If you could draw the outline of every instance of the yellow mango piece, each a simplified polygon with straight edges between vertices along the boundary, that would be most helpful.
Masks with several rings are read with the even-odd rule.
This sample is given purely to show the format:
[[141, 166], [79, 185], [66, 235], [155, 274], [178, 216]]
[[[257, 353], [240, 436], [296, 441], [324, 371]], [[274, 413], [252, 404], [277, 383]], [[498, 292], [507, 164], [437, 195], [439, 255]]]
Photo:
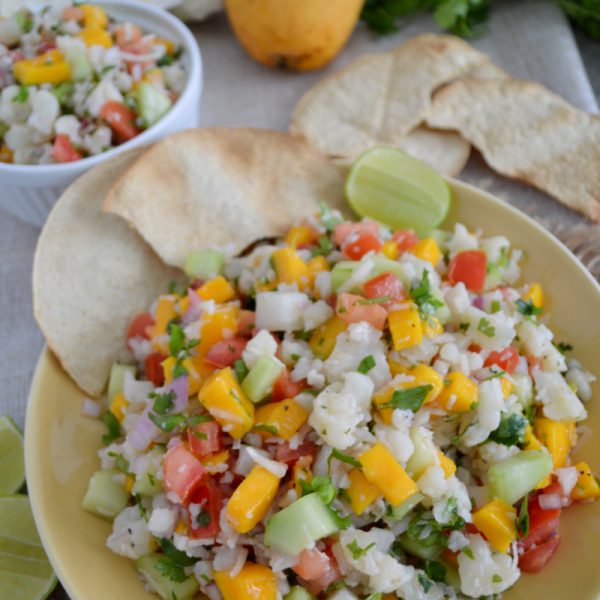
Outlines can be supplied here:
[[0, 163], [12, 163], [13, 161], [13, 152], [7, 145], [3, 145], [1, 146], [0, 147]]
[[217, 276], [217, 277], [206, 282], [196, 291], [197, 294], [201, 299], [206, 301], [211, 300], [218, 304], [227, 302], [233, 299], [236, 295], [235, 290], [224, 276]]
[[110, 403], [110, 410], [118, 420], [120, 422], [122, 422], [125, 416], [125, 411], [129, 404], [122, 392], [120, 392], [114, 395]]
[[174, 531], [179, 534], [185, 534], [187, 531], [187, 526], [184, 520], [180, 519], [179, 520]]
[[501, 499], [497, 499], [490, 502], [477, 511], [472, 514], [473, 523], [485, 536], [494, 549], [504, 554], [509, 548], [511, 544], [517, 537], [516, 522], [516, 509]]
[[532, 283], [527, 291], [522, 298], [526, 301], [531, 301], [534, 306], [538, 308], [544, 308], [544, 293], [541, 284], [537, 283]]
[[271, 258], [273, 263], [274, 269], [277, 275], [279, 283], [290, 284], [296, 284], [300, 290], [310, 284], [310, 273], [307, 265], [294, 249], [290, 248], [281, 248], [274, 251]]
[[131, 493], [131, 491], [135, 482], [135, 478], [133, 476], [129, 475], [125, 477], [125, 482], [124, 486], [127, 493]]
[[214, 366], [210, 365], [204, 361], [206, 355], [213, 345], [220, 341], [233, 337], [237, 333], [239, 308], [233, 304], [221, 307], [213, 313], [204, 317], [200, 326], [199, 337], [200, 341], [195, 350], [196, 354], [192, 359], [197, 370], [201, 377], [205, 377], [211, 374], [214, 370]]
[[444, 328], [441, 322], [436, 317], [430, 316], [428, 318], [422, 319], [422, 323], [423, 335], [429, 338], [437, 336], [444, 332]]
[[571, 446], [573, 421], [567, 422], [554, 421], [543, 417], [536, 417], [534, 421], [534, 434], [544, 446], [548, 449], [553, 461], [554, 468], [560, 468], [566, 465], [567, 459]]
[[231, 367], [216, 372], [205, 381], [200, 390], [198, 398], [201, 403], [221, 426], [225, 432], [229, 433], [233, 438], [238, 439], [242, 437], [251, 429], [254, 422], [254, 405], [245, 395], [237, 381]]
[[548, 475], [543, 479], [536, 485], [534, 489], [543, 489], [548, 486], [552, 483], [552, 479], [551, 475]]
[[280, 482], [279, 478], [263, 467], [255, 465], [251, 471], [234, 492], [227, 504], [226, 517], [231, 526], [239, 533], [247, 533], [257, 525], [265, 516], [276, 495]]
[[298, 497], [300, 497], [302, 493], [302, 487], [301, 482], [305, 480], [308, 484], [312, 479], [312, 474], [307, 463], [300, 459], [294, 464], [292, 472], [292, 483]]
[[[188, 397], [190, 397], [199, 391], [202, 381], [202, 380], [192, 359], [187, 357], [181, 363], [188, 373]], [[176, 358], [172, 357], [169, 357], [161, 362], [165, 379], [165, 383], [168, 384], [173, 381], [173, 373], [176, 363]]]
[[157, 302], [155, 314], [155, 324], [153, 329], [152, 336], [154, 338], [161, 336], [167, 333], [167, 327], [170, 321], [178, 316], [176, 306], [177, 298], [174, 296], [161, 296]]
[[502, 392], [503, 397], [506, 401], [514, 389], [514, 384], [507, 378], [505, 377], [501, 377], [500, 380], [500, 384]]
[[312, 243], [318, 236], [317, 232], [310, 227], [301, 225], [292, 227], [288, 232], [285, 238], [285, 243], [293, 249], [297, 249], [298, 247]]
[[408, 250], [408, 252], [419, 258], [428, 262], [434, 267], [436, 267], [442, 257], [442, 253], [435, 239], [430, 237], [421, 240], [412, 245]]
[[13, 66], [13, 71], [15, 78], [21, 85], [25, 85], [58, 84], [70, 80], [71, 76], [71, 72], [69, 64], [65, 59], [61, 51], [55, 49], [45, 53], [37, 57], [16, 62]]
[[350, 487], [346, 489], [350, 502], [351, 507], [355, 514], [360, 515], [381, 495], [379, 488], [368, 481], [359, 469], [352, 469], [348, 474], [350, 481]]
[[382, 245], [381, 253], [392, 260], [397, 260], [400, 254], [399, 246], [396, 242], [392, 240], [388, 240]]
[[438, 455], [440, 466], [443, 470], [447, 478], [448, 478], [455, 474], [457, 469], [456, 465], [453, 460], [438, 450]]
[[392, 360], [388, 360], [388, 364], [391, 373], [393, 377], [400, 374], [405, 373], [410, 367], [407, 366]]
[[333, 350], [337, 339], [338, 335], [344, 332], [348, 328], [348, 324], [336, 315], [314, 330], [309, 340], [309, 344], [312, 350], [317, 357], [323, 360], [327, 359]]
[[534, 435], [533, 430], [530, 424], [527, 424], [524, 435], [524, 450], [531, 450], [538, 451], [542, 449], [542, 445], [536, 436]]
[[108, 18], [106, 13], [99, 5], [84, 4], [79, 7], [83, 12], [83, 22], [85, 27], [94, 27], [105, 28], [108, 23]]
[[406, 472], [386, 447], [378, 441], [374, 446], [359, 456], [358, 460], [363, 467], [363, 474], [367, 480], [378, 488], [389, 503], [394, 507], [398, 506], [408, 498], [418, 492], [418, 486]]
[[169, 55], [173, 55], [175, 51], [175, 46], [174, 42], [168, 39], [160, 37], [156, 37], [153, 41], [153, 45], [160, 45], [164, 46], [167, 54]]
[[201, 463], [209, 473], [215, 473], [219, 472], [219, 466], [225, 463], [229, 460], [229, 450], [223, 450], [223, 451], [215, 453], [210, 454], [203, 457], [202, 456]]
[[576, 501], [591, 500], [600, 497], [600, 487], [589, 466], [586, 462], [578, 462], [575, 466], [578, 471], [578, 479], [576, 484], [571, 493], [571, 497]]
[[[291, 439], [308, 419], [309, 413], [302, 406], [292, 399], [287, 399], [282, 401], [263, 405], [256, 411], [255, 418], [255, 426], [263, 425], [275, 428], [277, 435], [286, 440]], [[272, 434], [268, 431], [257, 429], [263, 437], [270, 437]]]
[[93, 26], [83, 28], [79, 33], [77, 37], [81, 38], [88, 47], [96, 46], [100, 46], [105, 48], [109, 48], [113, 46], [113, 41], [109, 32], [101, 27]]
[[214, 571], [213, 576], [216, 584], [223, 597], [223, 600], [276, 600], [278, 594], [277, 589], [276, 577], [273, 571], [269, 567], [250, 562], [246, 562], [240, 571], [235, 577], [231, 577], [230, 573], [225, 571]]
[[394, 350], [398, 351], [421, 343], [423, 339], [423, 330], [419, 312], [415, 306], [390, 312], [388, 316], [388, 323], [392, 337]]
[[471, 380], [461, 372], [453, 372], [448, 374], [444, 380], [444, 385], [436, 400], [441, 407], [450, 412], [462, 413], [470, 410], [478, 403], [478, 385]]

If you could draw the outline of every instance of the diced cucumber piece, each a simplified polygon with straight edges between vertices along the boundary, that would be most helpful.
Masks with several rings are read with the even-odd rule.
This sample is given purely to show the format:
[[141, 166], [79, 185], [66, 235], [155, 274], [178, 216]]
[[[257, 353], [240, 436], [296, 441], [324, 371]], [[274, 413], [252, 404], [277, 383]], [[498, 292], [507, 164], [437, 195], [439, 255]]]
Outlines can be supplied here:
[[[373, 263], [373, 267], [371, 271], [365, 279], [365, 281], [382, 274], [387, 273], [395, 274], [400, 280], [406, 289], [410, 289], [410, 281], [407, 276], [405, 269], [401, 264], [382, 255], [375, 255], [369, 258]], [[331, 281], [333, 290], [336, 291], [350, 278], [354, 271], [364, 264], [362, 261], [342, 261], [335, 265], [331, 272]], [[351, 291], [360, 292], [360, 285]]]
[[160, 446], [155, 446], [148, 454], [148, 469], [137, 475], [131, 491], [133, 495], [154, 496], [163, 491], [163, 487], [162, 482], [157, 479], [156, 474], [161, 462], [161, 458], [165, 452], [164, 448]]
[[425, 470], [431, 466], [437, 464], [437, 450], [432, 440], [421, 427], [412, 427], [409, 433], [414, 446], [414, 450], [407, 463], [407, 472], [414, 478], [420, 477]]
[[446, 249], [447, 245], [452, 236], [451, 232], [436, 228], [430, 231], [428, 235], [434, 239], [438, 245], [438, 246], [443, 253]]
[[327, 600], [359, 600], [359, 597], [352, 592], [346, 587], [341, 588], [336, 590], [327, 596]]
[[159, 89], [151, 84], [144, 82], [140, 84], [138, 91], [138, 99], [139, 113], [148, 128], [160, 120], [170, 109], [172, 105], [171, 99]]
[[447, 561], [442, 561], [446, 569], [445, 582], [449, 585], [453, 587], [457, 590], [460, 590], [461, 586], [461, 582], [460, 577], [458, 570]]
[[140, 558], [135, 563], [137, 569], [160, 597], [165, 600], [188, 600], [194, 597], [197, 591], [199, 586], [198, 582], [194, 576], [185, 577], [184, 581], [178, 582], [172, 579], [160, 569], [160, 561], [165, 561], [165, 555], [154, 553]]
[[442, 303], [442, 306], [436, 307], [434, 315], [442, 324], [446, 323], [450, 320], [451, 316], [451, 312], [444, 300], [443, 295], [441, 291], [438, 287], [433, 284], [430, 284], [430, 292], [431, 296], [437, 300]]
[[530, 406], [533, 401], [533, 383], [531, 377], [526, 374], [513, 373], [512, 377], [514, 381], [513, 393], [517, 396], [519, 404], [524, 408]]
[[396, 520], [400, 520], [404, 518], [410, 511], [422, 501], [424, 497], [421, 493], [417, 492], [412, 496], [408, 498], [403, 502], [399, 505], [392, 509], [393, 514], [392, 518]]
[[316, 541], [337, 532], [339, 528], [330, 510], [320, 499], [317, 493], [312, 493], [302, 497], [272, 516], [267, 523], [264, 539], [266, 545], [292, 555], [296, 555]]
[[71, 75], [71, 79], [74, 81], [80, 81], [91, 80], [94, 74], [93, 67], [86, 53], [82, 48], [76, 47], [71, 47], [66, 52], [66, 59], [69, 64]]
[[258, 403], [270, 394], [274, 383], [278, 378], [284, 366], [280, 361], [273, 357], [267, 356], [261, 356], [250, 370], [241, 385], [243, 390], [252, 402]]
[[401, 545], [407, 552], [424, 560], [436, 560], [444, 549], [440, 546], [436, 545], [425, 546], [422, 542], [409, 538], [407, 534], [403, 534], [398, 539]]
[[553, 469], [552, 459], [549, 454], [541, 451], [524, 451], [490, 466], [488, 473], [488, 489], [491, 498], [499, 498], [512, 505], [534, 489], [538, 483], [551, 473]]
[[100, 470], [94, 473], [89, 481], [88, 488], [82, 503], [82, 507], [89, 512], [111, 521], [127, 506], [129, 498], [129, 494], [125, 489], [124, 485], [114, 479], [115, 475], [123, 474], [114, 468], [109, 470]]
[[189, 278], [210, 279], [222, 274], [225, 262], [225, 257], [220, 251], [211, 249], [195, 251], [188, 253], [185, 262], [184, 269]]
[[351, 276], [360, 263], [356, 261], [341, 261], [334, 266], [331, 272], [331, 282], [333, 291], [337, 291]]
[[488, 263], [486, 275], [484, 283], [484, 290], [491, 290], [499, 286], [502, 282], [502, 275], [500, 267], [494, 263]]
[[136, 371], [134, 366], [118, 364], [114, 362], [111, 368], [108, 386], [108, 398], [110, 403], [116, 394], [123, 392], [124, 387], [125, 375], [128, 371], [135, 378]]
[[314, 596], [310, 594], [307, 590], [298, 585], [291, 587], [289, 592], [284, 598], [284, 600], [314, 600]]

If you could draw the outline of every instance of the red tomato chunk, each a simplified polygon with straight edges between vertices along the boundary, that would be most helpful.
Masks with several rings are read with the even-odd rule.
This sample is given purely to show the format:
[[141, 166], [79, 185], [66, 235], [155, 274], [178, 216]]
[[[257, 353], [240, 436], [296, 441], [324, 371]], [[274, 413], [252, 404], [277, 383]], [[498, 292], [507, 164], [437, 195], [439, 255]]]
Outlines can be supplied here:
[[470, 291], [479, 292], [483, 290], [486, 275], [487, 263], [487, 258], [485, 252], [478, 250], [470, 250], [457, 253], [450, 261], [448, 273], [448, 280], [453, 285], [462, 282]]

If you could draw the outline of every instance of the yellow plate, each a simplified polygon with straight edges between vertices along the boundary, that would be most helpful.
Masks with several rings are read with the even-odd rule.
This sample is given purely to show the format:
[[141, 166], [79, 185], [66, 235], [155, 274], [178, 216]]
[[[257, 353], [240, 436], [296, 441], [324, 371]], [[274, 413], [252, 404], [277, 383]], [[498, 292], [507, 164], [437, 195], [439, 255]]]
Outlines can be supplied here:
[[[49, 351], [45, 350], [39, 359], [29, 399], [26, 427], [26, 466], [28, 487], [34, 514], [45, 548], [58, 576], [73, 600], [146, 600], [157, 597], [145, 592], [131, 561], [115, 555], [104, 546], [111, 529], [110, 524], [83, 511], [80, 506], [89, 477], [100, 466], [96, 454], [104, 428], [98, 421], [82, 416], [83, 394], [62, 370]], [[588, 273], [564, 247], [535, 223], [508, 205], [474, 188], [458, 182], [451, 182], [454, 194], [453, 208], [445, 224], [461, 221], [471, 228], [480, 228], [488, 235], [501, 234], [509, 238], [514, 247], [525, 250], [524, 272], [525, 280], [542, 282], [552, 311], [552, 325], [558, 340], [572, 343], [576, 347], [573, 353], [588, 369], [600, 376], [600, 288]], [[574, 506], [564, 512], [560, 528], [562, 543], [549, 568], [538, 575], [524, 575], [514, 588], [504, 596], [506, 600], [544, 600], [572, 598], [587, 600], [600, 598], [600, 570], [597, 565], [600, 540], [600, 503]], [[600, 433], [588, 439], [578, 454], [600, 473]], [[600, 399], [600, 382], [595, 382], [593, 388], [596, 400], [590, 406], [589, 424], [594, 431], [600, 432], [600, 409], [595, 405]]]

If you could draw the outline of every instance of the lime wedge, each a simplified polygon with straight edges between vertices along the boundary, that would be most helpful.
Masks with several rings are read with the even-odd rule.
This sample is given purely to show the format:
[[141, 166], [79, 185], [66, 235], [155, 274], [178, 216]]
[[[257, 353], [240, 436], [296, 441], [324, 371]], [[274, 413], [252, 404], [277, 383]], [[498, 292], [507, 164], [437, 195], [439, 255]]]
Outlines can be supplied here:
[[15, 600], [41, 600], [47, 597], [55, 587], [57, 580], [40, 541], [27, 496], [21, 495], [0, 497], [0, 598]]
[[449, 188], [444, 179], [435, 171], [425, 163], [399, 150], [388, 147], [376, 147], [367, 151], [356, 160], [347, 178], [345, 190], [348, 202], [358, 215], [376, 220], [394, 229], [412, 228], [421, 236], [440, 224], [445, 218], [449, 208], [451, 196]]
[[23, 485], [25, 478], [23, 438], [21, 433], [10, 417], [2, 416], [0, 419], [0, 496], [14, 493], [18, 491]]

